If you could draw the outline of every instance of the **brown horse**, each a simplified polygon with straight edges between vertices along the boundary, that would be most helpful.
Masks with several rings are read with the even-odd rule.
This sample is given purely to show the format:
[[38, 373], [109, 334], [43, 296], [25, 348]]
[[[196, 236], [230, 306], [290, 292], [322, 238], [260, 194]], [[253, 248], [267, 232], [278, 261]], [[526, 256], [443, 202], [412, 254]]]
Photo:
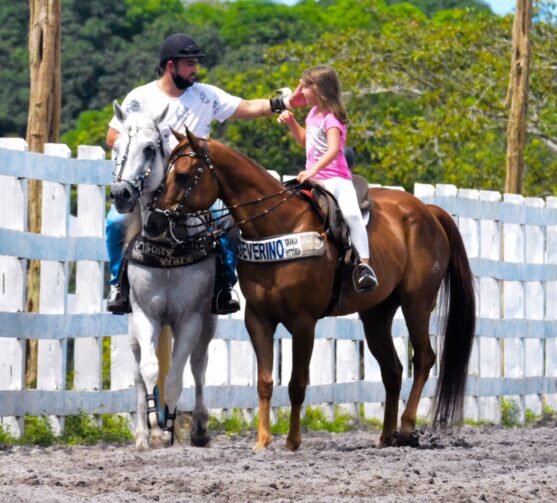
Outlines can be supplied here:
[[[330, 315], [343, 315], [358, 312], [363, 323], [368, 347], [379, 363], [386, 392], [384, 419], [379, 445], [410, 445], [416, 442], [415, 428], [417, 409], [422, 391], [436, 358], [429, 338], [429, 322], [442, 282], [445, 290], [443, 347], [433, 413], [434, 423], [451, 424], [461, 421], [468, 365], [475, 328], [475, 303], [472, 275], [461, 236], [451, 217], [439, 207], [427, 205], [406, 192], [384, 189], [372, 189], [373, 213], [368, 229], [371, 246], [371, 263], [378, 276], [379, 286], [370, 293], [356, 293], [351, 280], [344, 280], [339, 300]], [[263, 263], [239, 262], [238, 267], [240, 286], [246, 300], [245, 323], [255, 351], [258, 365], [259, 425], [255, 450], [266, 447], [272, 440], [270, 429], [270, 404], [273, 388], [273, 336], [279, 322], [292, 333], [292, 373], [288, 388], [291, 405], [290, 427], [285, 447], [295, 451], [301, 443], [300, 413], [309, 379], [309, 367], [316, 323], [330, 302], [339, 250], [323, 232], [323, 223], [307, 200], [291, 192], [285, 192], [284, 186], [254, 161], [215, 140], [199, 140], [188, 132], [186, 136], [175, 133], [180, 142], [171, 156], [165, 188], [156, 205], [163, 209], [196, 211], [209, 208], [218, 197], [228, 206], [245, 240], [259, 240], [283, 234], [316, 231], [325, 236], [325, 255], [282, 262]], [[413, 349], [414, 379], [398, 433], [397, 424], [402, 367], [391, 337], [392, 320], [399, 305], [402, 309]]]

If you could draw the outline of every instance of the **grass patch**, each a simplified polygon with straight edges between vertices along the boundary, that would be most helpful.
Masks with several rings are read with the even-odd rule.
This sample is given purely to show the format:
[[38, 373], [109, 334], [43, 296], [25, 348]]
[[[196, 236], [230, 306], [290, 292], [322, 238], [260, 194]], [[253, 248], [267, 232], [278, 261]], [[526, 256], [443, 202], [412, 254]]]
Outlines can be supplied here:
[[307, 406], [305, 414], [301, 421], [302, 427], [307, 430], [320, 431], [324, 430], [337, 433], [351, 431], [356, 428], [357, 418], [345, 412], [344, 413], [340, 407], [335, 407], [332, 421], [328, 420], [324, 412], [321, 408]]
[[214, 416], [209, 416], [209, 429], [213, 431], [222, 432], [229, 434], [236, 434], [253, 429], [253, 424], [248, 423], [245, 418], [241, 408], [233, 408], [227, 417], [221, 417], [220, 419]]
[[125, 418], [115, 414], [106, 414], [101, 416], [101, 426], [93, 417], [82, 412], [77, 415], [69, 416], [65, 418], [63, 435], [57, 436], [54, 432], [48, 416], [29, 416], [24, 418], [24, 433], [21, 438], [13, 438], [0, 424], [0, 445], [37, 445], [45, 447], [57, 444], [64, 445], [92, 445], [102, 441], [108, 443], [127, 442], [133, 439], [133, 435]]
[[518, 404], [513, 400], [502, 397], [501, 400], [501, 423], [503, 427], [510, 428], [516, 426], [520, 424], [519, 416], [520, 412]]
[[290, 423], [290, 409], [286, 408], [281, 408], [277, 410], [276, 419], [276, 423], [271, 425], [271, 430], [272, 434], [287, 434], [289, 429]]

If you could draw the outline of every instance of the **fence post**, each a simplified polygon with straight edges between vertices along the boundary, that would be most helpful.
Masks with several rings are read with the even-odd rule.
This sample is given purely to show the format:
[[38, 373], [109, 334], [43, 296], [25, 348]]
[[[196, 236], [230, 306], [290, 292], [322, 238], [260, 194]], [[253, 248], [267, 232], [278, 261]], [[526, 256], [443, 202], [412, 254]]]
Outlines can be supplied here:
[[[480, 254], [481, 228], [481, 220], [462, 216], [459, 219], [459, 227], [466, 249], [469, 258], [478, 258]], [[464, 211], [465, 207], [474, 204], [477, 208], [480, 198], [480, 191], [473, 189], [459, 189], [458, 193], [460, 205]], [[465, 398], [464, 411], [464, 418], [478, 421], [478, 399], [474, 396], [467, 395]], [[477, 376], [479, 373], [479, 364], [478, 341], [477, 337], [474, 337], [474, 341], [470, 357], [468, 375], [473, 375]], [[476, 300], [476, 306], [479, 306], [479, 290], [476, 277], [474, 277], [474, 288]]]
[[[554, 337], [545, 339], [545, 370], [544, 374], [545, 378], [557, 378], [557, 337]], [[546, 281], [545, 288], [545, 315], [544, 320], [547, 322], [557, 320], [557, 302], [554, 301], [557, 299], [557, 280]], [[547, 225], [546, 234], [545, 263], [554, 267], [557, 266], [557, 225]], [[544, 396], [546, 405], [555, 410], [557, 409], [557, 393], [549, 393]], [[557, 197], [548, 197], [546, 200], [546, 208], [557, 211]]]
[[[5, 176], [0, 176], [0, 227], [23, 232], [27, 230], [27, 210], [28, 190], [27, 179], [21, 179]], [[27, 265], [26, 260], [8, 256], [0, 256], [0, 311], [13, 312], [25, 312], [26, 284], [26, 273]], [[25, 340], [13, 338], [0, 338], [0, 390], [23, 390], [25, 385]], [[19, 437], [23, 434], [23, 417], [0, 417], [0, 422], [12, 436]], [[22, 151], [28, 151], [28, 146], [24, 140], [15, 138], [0, 138], [0, 148]]]
[[[480, 378], [499, 378], [501, 374], [501, 341], [495, 337], [481, 336], [476, 339], [478, 350], [478, 368]], [[480, 322], [482, 318], [500, 320], [502, 313], [502, 303], [501, 281], [494, 277], [481, 276], [479, 282], [479, 312]], [[496, 220], [485, 219], [480, 222], [480, 257], [485, 260], [502, 261], [501, 222]], [[500, 398], [496, 396], [483, 396], [480, 389], [480, 395], [477, 400], [478, 410], [478, 419], [499, 423], [501, 418], [501, 409]], [[491, 202], [501, 202], [501, 194], [497, 192], [480, 190], [480, 201]]]
[[[525, 264], [544, 264], [545, 236], [545, 228], [541, 225], [525, 225]], [[543, 377], [544, 366], [543, 362], [544, 352], [544, 340], [536, 337], [529, 337], [524, 340], [525, 364], [524, 377]], [[529, 281], [524, 283], [525, 295], [525, 318], [529, 320], [543, 320], [545, 303], [544, 286], [543, 281]], [[535, 394], [525, 395], [524, 400], [525, 409], [530, 411], [539, 416], [542, 412], [542, 390]], [[545, 203], [543, 199], [530, 197], [525, 199], [526, 208], [540, 208], [545, 211]]]
[[[102, 381], [102, 337], [82, 338], [75, 338], [74, 345], [74, 389], [79, 390], [101, 390], [103, 386]], [[77, 224], [75, 228], [75, 236], [86, 236], [103, 237], [104, 230], [105, 194], [104, 186], [79, 184], [77, 188]], [[79, 313], [100, 313], [102, 309], [104, 262], [79, 260], [76, 265], [76, 299], [73, 311]], [[101, 160], [105, 158], [105, 151], [100, 147], [78, 146], [78, 159]]]
[[[40, 339], [38, 345], [38, 365], [37, 388], [45, 390], [64, 390], [66, 387], [67, 339], [56, 340]], [[64, 184], [44, 181], [43, 186], [41, 235], [67, 237], [69, 228], [69, 187]], [[41, 261], [40, 272], [40, 314], [63, 314], [67, 307], [67, 263], [56, 261]], [[44, 144], [44, 154], [67, 158], [71, 158], [71, 151], [65, 144]], [[50, 416], [53, 431], [57, 434], [62, 433], [64, 425], [64, 417]]]
[[[525, 243], [524, 226], [519, 223], [509, 223], [505, 220], [503, 224], [503, 260], [507, 262], [525, 264]], [[504, 377], [519, 379], [524, 378], [525, 359], [524, 338], [520, 337], [508, 337], [503, 340], [504, 368]], [[524, 284], [520, 281], [514, 281], [505, 280], [503, 284], [503, 319], [522, 319], [525, 315], [525, 299]], [[524, 210], [524, 197], [517, 194], [504, 194], [503, 201], [502, 211], [508, 213], [513, 208], [509, 205], [521, 205]], [[513, 395], [509, 397], [519, 405], [519, 421], [524, 421], [524, 396]]]

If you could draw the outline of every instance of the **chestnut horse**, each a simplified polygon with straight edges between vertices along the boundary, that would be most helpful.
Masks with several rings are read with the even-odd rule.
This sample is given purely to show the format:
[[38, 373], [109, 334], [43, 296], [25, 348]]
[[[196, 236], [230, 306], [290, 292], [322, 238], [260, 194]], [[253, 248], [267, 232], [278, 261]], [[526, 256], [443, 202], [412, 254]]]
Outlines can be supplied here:
[[[468, 365], [475, 329], [475, 301], [472, 275], [461, 236], [452, 218], [441, 208], [425, 204], [410, 194], [398, 190], [372, 189], [373, 209], [368, 229], [371, 246], [371, 263], [378, 276], [379, 286], [370, 293], [356, 293], [350, 278], [344, 280], [339, 300], [330, 315], [343, 315], [358, 312], [363, 323], [367, 345], [379, 364], [386, 393], [383, 427], [378, 446], [417, 444], [415, 430], [417, 409], [422, 391], [436, 358], [430, 342], [429, 323], [442, 283], [446, 294], [443, 304], [443, 346], [433, 412], [433, 424], [455, 424], [462, 420], [462, 416]], [[309, 366], [313, 348], [316, 323], [328, 307], [332, 294], [336, 264], [340, 251], [324, 232], [323, 223], [309, 202], [284, 186], [254, 161], [215, 140], [200, 140], [187, 131], [187, 135], [175, 134], [180, 142], [171, 156], [164, 190], [157, 203], [159, 208], [174, 211], [195, 211], [209, 208], [216, 198], [221, 198], [228, 207], [244, 239], [253, 241], [285, 234], [316, 231], [325, 236], [325, 255], [288, 261], [267, 263], [239, 262], [238, 270], [241, 289], [246, 300], [245, 323], [255, 351], [258, 365], [259, 427], [254, 451], [266, 447], [272, 440], [270, 429], [270, 404], [273, 388], [273, 336], [279, 322], [292, 334], [292, 373], [288, 388], [291, 405], [290, 425], [285, 447], [295, 451], [301, 443], [300, 413], [309, 379]], [[398, 433], [397, 425], [402, 369], [391, 335], [393, 317], [401, 306], [413, 350], [414, 379]]]

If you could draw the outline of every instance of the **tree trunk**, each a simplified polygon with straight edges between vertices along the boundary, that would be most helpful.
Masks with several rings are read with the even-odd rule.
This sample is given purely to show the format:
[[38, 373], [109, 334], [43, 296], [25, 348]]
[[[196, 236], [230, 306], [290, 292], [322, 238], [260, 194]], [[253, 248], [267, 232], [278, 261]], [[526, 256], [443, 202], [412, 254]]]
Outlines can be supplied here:
[[[31, 152], [43, 152], [45, 143], [54, 143], [59, 140], [61, 107], [61, 9], [60, 0], [29, 0], [30, 12], [29, 39], [30, 89], [30, 97], [26, 140]], [[29, 190], [28, 227], [31, 232], [39, 233], [41, 228], [42, 183], [37, 180], [29, 180]], [[39, 274], [40, 270], [38, 261], [29, 261], [26, 307], [27, 312], [39, 312]], [[37, 357], [36, 340], [30, 340], [28, 355], [26, 378], [27, 385], [33, 385], [36, 380]]]
[[507, 103], [510, 107], [507, 131], [507, 171], [505, 185], [505, 192], [512, 193], [521, 193], [523, 189], [524, 165], [524, 151], [526, 143], [528, 93], [529, 68], [531, 48], [530, 35], [532, 20], [532, 0], [517, 0], [513, 28], [512, 55], [509, 88], [507, 98]]

